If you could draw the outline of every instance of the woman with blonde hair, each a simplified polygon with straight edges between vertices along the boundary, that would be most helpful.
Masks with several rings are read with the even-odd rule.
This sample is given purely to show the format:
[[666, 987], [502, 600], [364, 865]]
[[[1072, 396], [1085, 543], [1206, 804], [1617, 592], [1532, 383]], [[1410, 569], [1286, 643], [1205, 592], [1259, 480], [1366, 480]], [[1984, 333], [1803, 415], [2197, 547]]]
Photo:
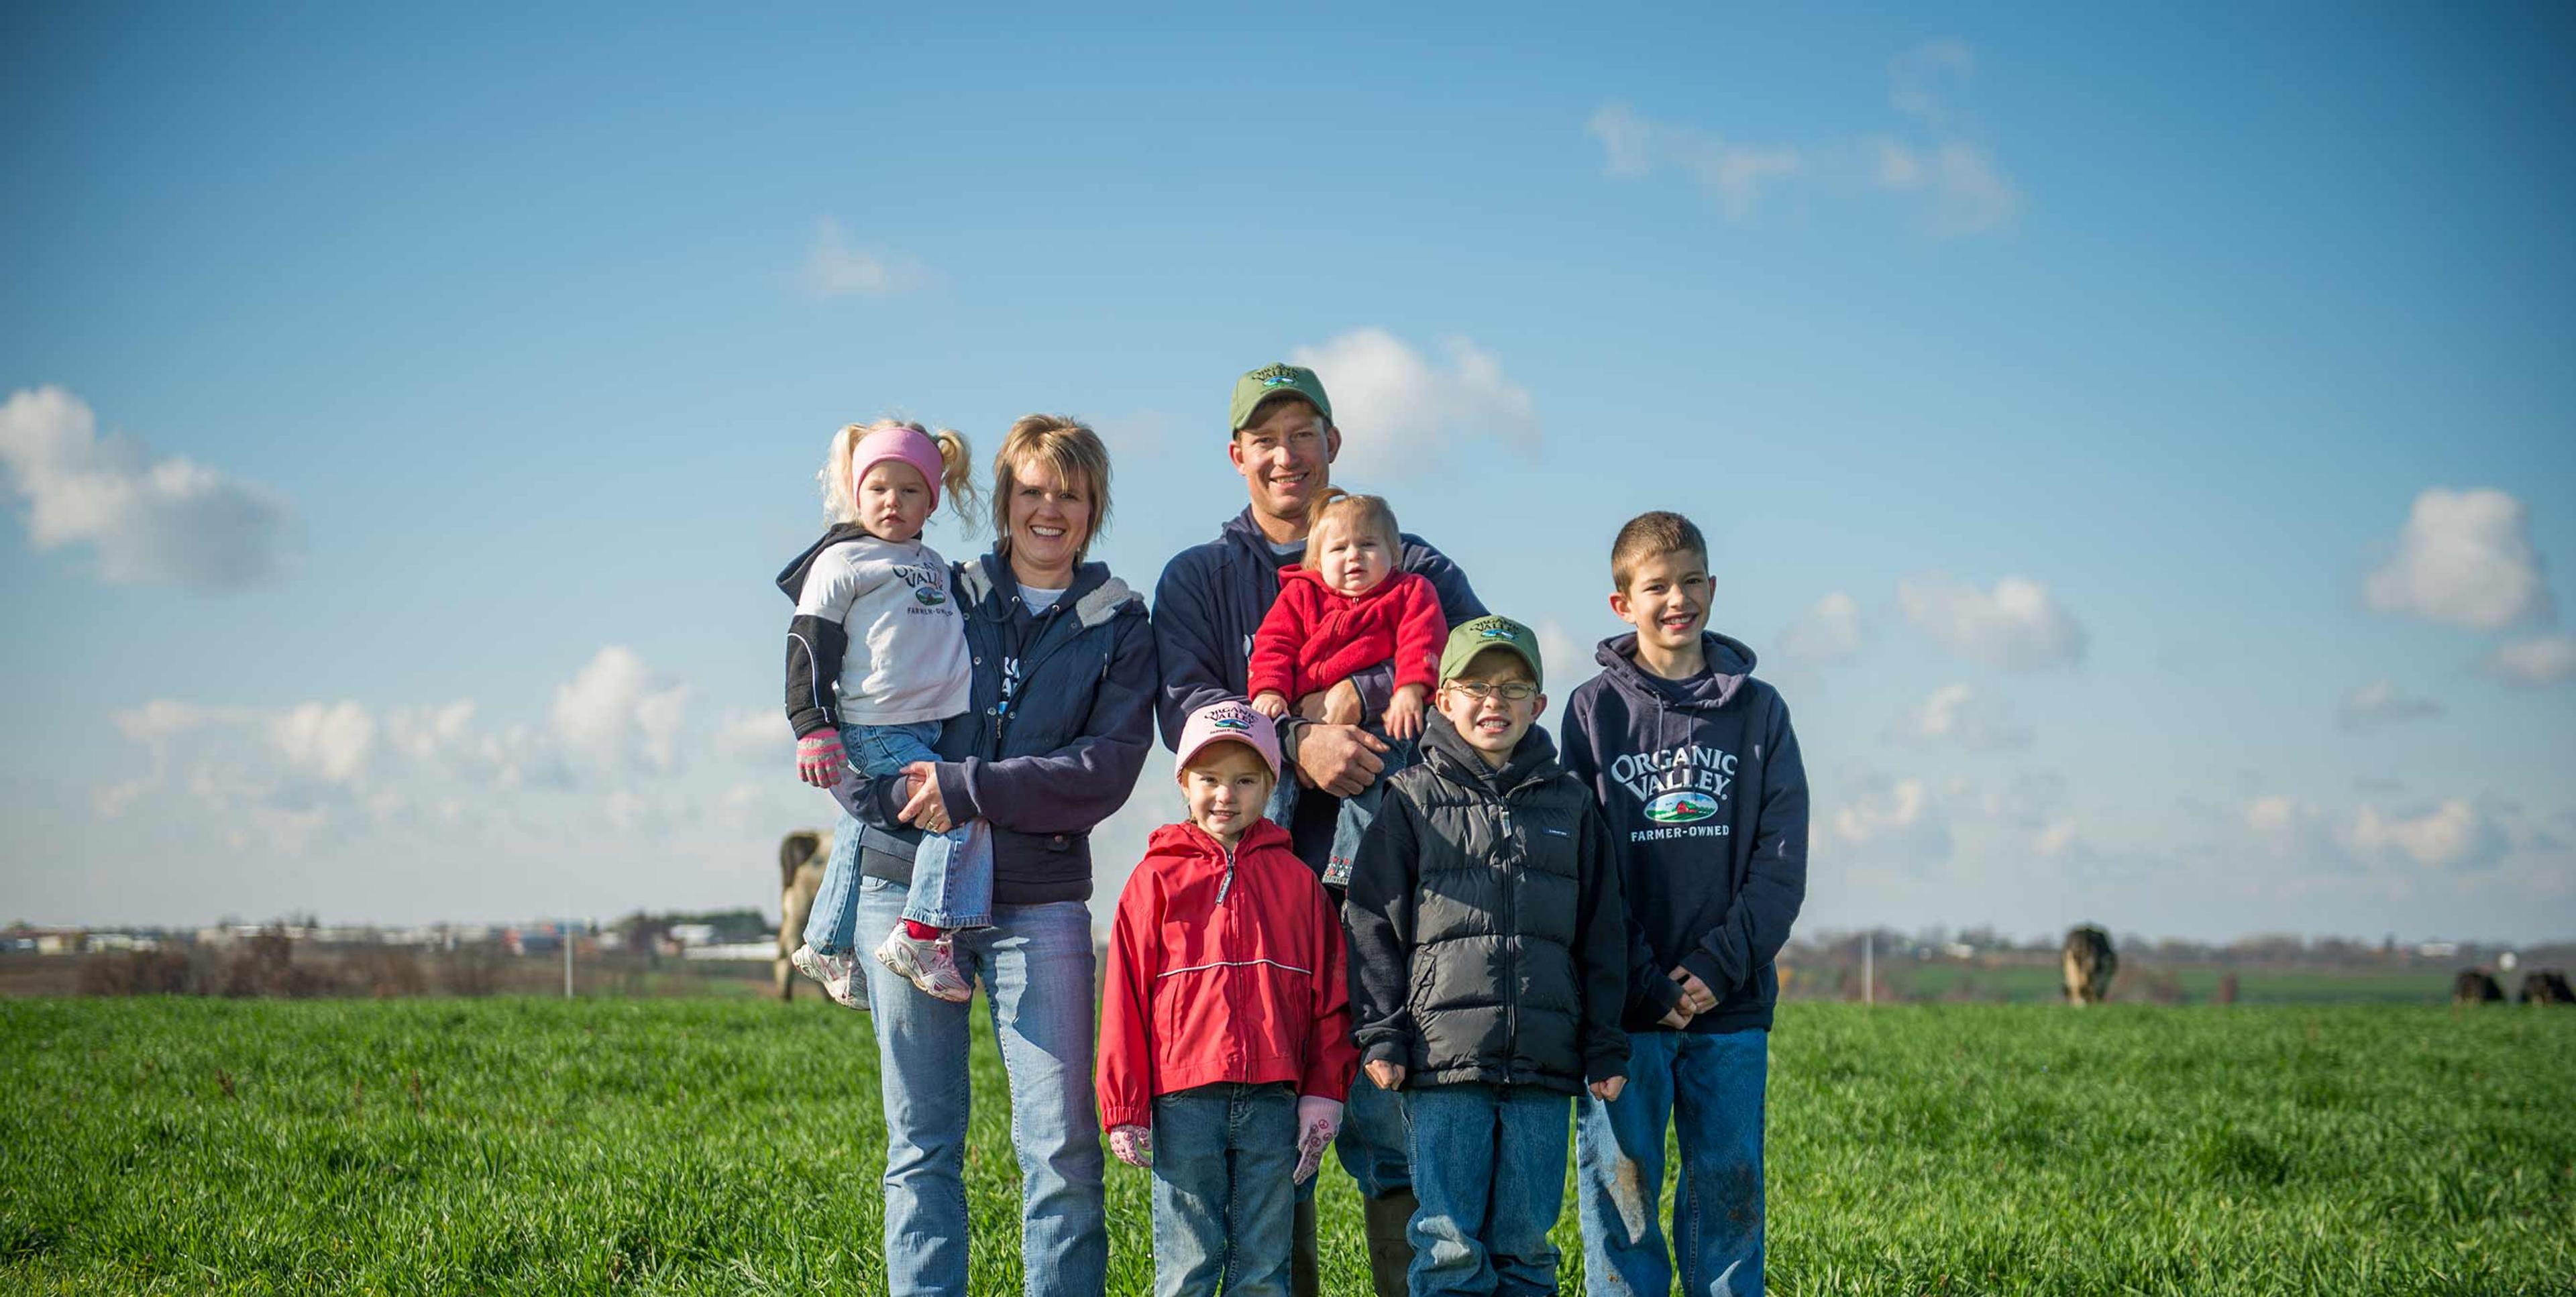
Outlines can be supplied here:
[[[917, 887], [921, 836], [972, 824], [987, 827], [993, 851], [991, 925], [952, 937], [958, 971], [983, 983], [1009, 1084], [1012, 1136], [1022, 1176], [1021, 1243], [1028, 1294], [1096, 1297], [1105, 1287], [1107, 1249], [1102, 1196], [1103, 1164], [1093, 1087], [1096, 964], [1088, 905], [1093, 886], [1089, 832], [1127, 801], [1150, 747], [1159, 670], [1143, 599], [1086, 552], [1110, 519], [1108, 452], [1092, 429], [1066, 416], [1030, 415], [1012, 424], [992, 462], [993, 551], [953, 569], [971, 665], [969, 706], [942, 725], [935, 759], [915, 762], [894, 779], [851, 772], [834, 792], [859, 823], [859, 937], [896, 930]], [[869, 969], [887, 1136], [883, 1251], [890, 1294], [967, 1292], [969, 1225], [962, 1171], [970, 1099], [968, 1006], [908, 994], [891, 972]]]

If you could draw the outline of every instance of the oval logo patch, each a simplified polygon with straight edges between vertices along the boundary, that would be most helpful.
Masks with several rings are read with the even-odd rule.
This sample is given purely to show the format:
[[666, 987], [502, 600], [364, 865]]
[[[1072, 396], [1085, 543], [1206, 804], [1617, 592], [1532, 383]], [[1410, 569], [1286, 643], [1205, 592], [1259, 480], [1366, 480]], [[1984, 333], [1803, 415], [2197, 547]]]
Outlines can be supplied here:
[[1654, 799], [1645, 809], [1646, 817], [1655, 822], [1668, 824], [1691, 823], [1706, 819], [1717, 813], [1718, 805], [1715, 799], [1704, 793], [1686, 790], [1668, 793]]

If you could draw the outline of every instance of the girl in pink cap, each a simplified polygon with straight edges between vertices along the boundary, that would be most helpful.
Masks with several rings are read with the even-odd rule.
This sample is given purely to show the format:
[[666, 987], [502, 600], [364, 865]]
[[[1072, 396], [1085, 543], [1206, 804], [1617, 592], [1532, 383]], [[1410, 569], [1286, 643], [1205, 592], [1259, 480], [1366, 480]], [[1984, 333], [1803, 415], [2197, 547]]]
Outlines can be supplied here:
[[[916, 761], [935, 761], [939, 723], [968, 709], [971, 666], [961, 618], [949, 588], [950, 566], [920, 538], [944, 488], [958, 517], [971, 518], [973, 502], [968, 445], [957, 431], [883, 420], [839, 429], [819, 477], [832, 526], [777, 579], [796, 607], [788, 644], [784, 705], [798, 740], [798, 771], [805, 783], [829, 789], [853, 760], [871, 777], [893, 777]], [[972, 990], [955, 966], [948, 932], [991, 924], [992, 872], [989, 829], [980, 818], [922, 841], [903, 918], [873, 955], [930, 996], [963, 1003]], [[863, 826], [845, 813], [794, 964], [845, 1006], [867, 1007], [851, 955], [858, 903], [857, 856]]]

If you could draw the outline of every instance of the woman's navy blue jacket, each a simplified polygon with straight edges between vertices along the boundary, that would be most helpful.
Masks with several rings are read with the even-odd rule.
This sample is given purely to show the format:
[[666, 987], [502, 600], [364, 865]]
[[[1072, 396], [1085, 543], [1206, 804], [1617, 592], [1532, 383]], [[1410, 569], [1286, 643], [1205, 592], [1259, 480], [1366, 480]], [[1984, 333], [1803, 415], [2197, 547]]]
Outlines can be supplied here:
[[[1158, 680], [1156, 647], [1143, 599], [1097, 562], [1082, 564], [1065, 594], [1042, 616], [1029, 612], [1006, 560], [991, 554], [953, 566], [972, 660], [971, 709], [944, 722], [937, 746], [940, 795], [955, 821], [983, 818], [994, 831], [996, 904], [1017, 905], [1088, 900], [1093, 889], [1089, 831], [1126, 802], [1152, 745]], [[852, 769], [833, 793], [862, 824], [860, 865], [863, 874], [908, 883], [920, 832], [895, 820], [905, 800], [902, 779], [872, 780]]]

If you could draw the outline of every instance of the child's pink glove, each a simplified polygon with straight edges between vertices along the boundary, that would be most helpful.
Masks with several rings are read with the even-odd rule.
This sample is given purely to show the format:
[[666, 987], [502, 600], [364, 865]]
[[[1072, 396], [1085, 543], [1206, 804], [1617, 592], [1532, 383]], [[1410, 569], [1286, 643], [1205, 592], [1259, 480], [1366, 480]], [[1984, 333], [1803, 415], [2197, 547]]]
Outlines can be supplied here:
[[848, 763], [840, 737], [831, 730], [823, 728], [799, 740], [797, 748], [798, 772], [801, 779], [808, 784], [820, 788], [829, 788], [836, 785]]
[[1294, 1182], [1301, 1184], [1313, 1177], [1319, 1170], [1324, 1151], [1333, 1141], [1338, 1131], [1344, 1106], [1341, 1102], [1315, 1096], [1300, 1096], [1297, 1103], [1298, 1147], [1300, 1157], [1293, 1176]]
[[1152, 1164], [1152, 1137], [1148, 1127], [1136, 1125], [1121, 1125], [1112, 1128], [1109, 1138], [1112, 1152], [1121, 1161], [1135, 1167], [1150, 1168]]

